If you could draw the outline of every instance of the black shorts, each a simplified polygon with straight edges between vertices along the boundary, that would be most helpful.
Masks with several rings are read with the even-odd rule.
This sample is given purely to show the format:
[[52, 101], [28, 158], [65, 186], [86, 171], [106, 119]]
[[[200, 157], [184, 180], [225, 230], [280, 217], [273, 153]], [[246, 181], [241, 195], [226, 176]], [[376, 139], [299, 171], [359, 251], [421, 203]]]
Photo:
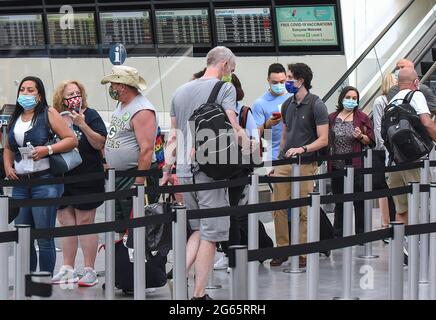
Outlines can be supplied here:
[[[103, 184], [99, 185], [87, 186], [81, 186], [77, 184], [66, 184], [64, 187], [64, 192], [62, 197], [75, 196], [83, 195], [87, 195], [95, 193], [104, 193], [105, 189]], [[84, 203], [80, 204], [64, 205], [59, 206], [59, 209], [63, 209], [69, 206], [79, 210], [91, 210], [96, 208], [103, 204], [103, 200], [98, 202]]]

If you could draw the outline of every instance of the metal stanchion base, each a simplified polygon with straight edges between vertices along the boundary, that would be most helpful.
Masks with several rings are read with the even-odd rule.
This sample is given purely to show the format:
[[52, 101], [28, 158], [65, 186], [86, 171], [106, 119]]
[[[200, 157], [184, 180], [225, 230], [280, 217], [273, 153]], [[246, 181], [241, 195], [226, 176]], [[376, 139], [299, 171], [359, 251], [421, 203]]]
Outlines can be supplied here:
[[354, 297], [347, 299], [340, 297], [335, 297], [331, 300], [360, 300], [360, 298], [356, 297]]
[[294, 270], [290, 269], [284, 269], [283, 272], [285, 273], [298, 274], [305, 273], [306, 271], [306, 269], [298, 269]]
[[367, 255], [369, 256], [365, 255], [362, 255], [358, 256], [358, 258], [365, 259], [374, 259], [379, 258], [379, 255]]

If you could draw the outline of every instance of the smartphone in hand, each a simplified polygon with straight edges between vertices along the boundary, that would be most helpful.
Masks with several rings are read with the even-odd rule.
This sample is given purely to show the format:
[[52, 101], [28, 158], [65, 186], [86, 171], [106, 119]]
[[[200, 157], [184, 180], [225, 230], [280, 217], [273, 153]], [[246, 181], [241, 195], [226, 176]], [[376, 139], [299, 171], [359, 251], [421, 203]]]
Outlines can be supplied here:
[[281, 113], [279, 112], [273, 112], [272, 115], [275, 119], [278, 119], [282, 117]]

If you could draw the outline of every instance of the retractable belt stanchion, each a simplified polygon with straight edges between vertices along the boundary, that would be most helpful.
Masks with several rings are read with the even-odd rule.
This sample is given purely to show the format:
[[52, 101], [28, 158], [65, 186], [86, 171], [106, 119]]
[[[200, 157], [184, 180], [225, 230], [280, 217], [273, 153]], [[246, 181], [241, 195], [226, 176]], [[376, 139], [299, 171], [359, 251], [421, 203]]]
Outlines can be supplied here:
[[[0, 243], [0, 283], [3, 283], [0, 286], [0, 300], [8, 300], [9, 280], [9, 276], [8, 255], [9, 257], [8, 248], [9, 243]], [[0, 196], [0, 232], [8, 231], [8, 196]]]
[[187, 300], [187, 286], [186, 257], [187, 227], [187, 216], [186, 207], [183, 205], [177, 205], [173, 207], [176, 211], [176, 220], [173, 224], [173, 242], [174, 270], [173, 268], [174, 293], [173, 295], [176, 300]]
[[[300, 232], [299, 228], [300, 222], [300, 208], [296, 207], [291, 209], [291, 245], [295, 245], [299, 244], [299, 238]], [[283, 270], [284, 272], [289, 273], [301, 273], [306, 271], [299, 268], [299, 256], [293, 256], [290, 258], [291, 264], [291, 268]], [[296, 199], [300, 198], [300, 181], [292, 181], [292, 193], [291, 198]], [[298, 155], [298, 163], [292, 165], [292, 177], [299, 177], [300, 175], [301, 162], [300, 159], [301, 159]]]
[[[419, 296], [419, 235], [413, 235], [408, 237], [408, 274], [409, 300], [417, 300]], [[410, 225], [419, 224], [419, 205], [420, 197], [419, 182], [412, 182], [412, 195], [409, 195], [409, 208], [408, 224]]]
[[[339, 299], [348, 300], [353, 299], [355, 300], [359, 298], [351, 298], [352, 284], [352, 247], [347, 247], [342, 249], [342, 270], [343, 292], [343, 296], [340, 298], [337, 297], [333, 299]], [[343, 203], [343, 237], [352, 236], [353, 220], [353, 201]], [[344, 194], [354, 193], [354, 168], [350, 166], [346, 167], [347, 175], [344, 182]]]
[[[311, 205], [309, 209], [308, 220], [308, 242], [318, 242], [320, 239], [320, 193], [311, 193]], [[307, 280], [308, 300], [316, 300], [318, 296], [319, 270], [319, 253], [313, 253], [307, 255]]]
[[[419, 236], [420, 258], [420, 262], [419, 283], [428, 283], [429, 252], [429, 234], [422, 234]], [[419, 218], [421, 224], [425, 224], [429, 223], [429, 192], [421, 192], [420, 197], [420, 214]], [[421, 170], [420, 183], [423, 184], [430, 184], [430, 160], [426, 159], [424, 162], [424, 166]]]
[[[115, 233], [116, 232], [113, 231], [105, 233], [105, 297], [108, 301], [114, 299], [115, 275]], [[105, 222], [115, 221], [115, 200], [105, 200]], [[105, 188], [106, 192], [111, 192], [115, 191], [115, 170], [111, 168], [107, 170], [108, 178], [106, 182]]]
[[[366, 233], [372, 231], [372, 208], [373, 200], [364, 200], [364, 232]], [[373, 243], [369, 242], [364, 244], [364, 251], [365, 249], [364, 255], [358, 257], [366, 259], [371, 259], [378, 258], [378, 255], [373, 255], [372, 250], [372, 244]], [[371, 192], [373, 188], [372, 184], [373, 184], [372, 174], [364, 174], [364, 192]], [[372, 168], [373, 158], [373, 154], [372, 149], [367, 149], [366, 154], [364, 158], [364, 168]]]
[[[145, 227], [138, 228], [133, 228], [134, 242], [134, 300], [146, 300], [146, 295], [145, 290], [146, 286], [145, 282], [146, 280], [145, 257]], [[145, 192], [144, 185], [139, 184], [135, 184], [137, 191], [137, 195], [133, 197], [133, 218], [139, 218], [145, 216], [144, 207], [144, 196]]]
[[248, 266], [248, 253], [247, 246], [239, 245], [229, 246], [229, 266], [231, 269], [231, 291], [230, 296], [231, 300], [247, 300], [248, 296], [248, 286], [247, 282]]
[[[319, 192], [321, 196], [326, 195], [327, 193], [327, 179], [320, 179], [319, 181], [318, 179], [319, 187]], [[324, 161], [319, 168], [319, 172], [320, 174], [324, 174], [327, 173], [327, 163], [328, 162]], [[325, 205], [321, 205], [321, 207], [324, 211], [325, 209]]]
[[[52, 286], [51, 280], [53, 275], [49, 272], [42, 271], [44, 272], [32, 272], [28, 275], [28, 279], [34, 284], [45, 284], [49, 286]], [[44, 297], [27, 292], [27, 288], [26, 289], [26, 296], [30, 297], [31, 300], [38, 300], [47, 299], [51, 296], [52, 290], [52, 289], [48, 290], [48, 294], [43, 296]], [[26, 282], [26, 288], [28, 285]]]
[[393, 227], [393, 237], [389, 244], [390, 248], [389, 255], [389, 300], [403, 300], [403, 255], [404, 235], [405, 227], [403, 223], [395, 222], [391, 222], [391, 226]]
[[[431, 233], [430, 236], [430, 299], [436, 300], [436, 233]], [[430, 221], [432, 223], [436, 223], [436, 183], [432, 183], [430, 190], [430, 198], [431, 196], [430, 205], [430, 210], [431, 214]]]
[[[253, 300], [257, 300], [258, 290], [258, 271], [259, 265], [258, 261], [252, 261], [248, 263], [248, 299]], [[248, 250], [255, 250], [259, 249], [259, 237], [258, 214], [249, 214], [248, 217]], [[251, 183], [249, 186], [249, 204], [258, 204], [259, 188], [259, 178], [257, 174], [252, 174], [251, 179]]]
[[25, 275], [29, 273], [30, 271], [30, 225], [22, 225], [15, 225], [15, 227], [18, 231], [18, 241], [15, 246], [15, 300], [25, 300]]

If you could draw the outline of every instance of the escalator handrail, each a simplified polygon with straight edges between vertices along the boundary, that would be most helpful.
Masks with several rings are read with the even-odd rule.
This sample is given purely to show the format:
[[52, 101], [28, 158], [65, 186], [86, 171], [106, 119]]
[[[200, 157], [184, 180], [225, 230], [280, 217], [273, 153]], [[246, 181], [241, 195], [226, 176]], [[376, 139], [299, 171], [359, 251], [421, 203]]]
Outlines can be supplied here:
[[398, 13], [389, 23], [382, 31], [379, 35], [367, 48], [344, 74], [335, 84], [323, 98], [323, 102], [326, 102], [336, 91], [349, 76], [357, 67], [371, 51], [384, 36], [399, 19], [410, 7], [416, 0], [410, 0]]

